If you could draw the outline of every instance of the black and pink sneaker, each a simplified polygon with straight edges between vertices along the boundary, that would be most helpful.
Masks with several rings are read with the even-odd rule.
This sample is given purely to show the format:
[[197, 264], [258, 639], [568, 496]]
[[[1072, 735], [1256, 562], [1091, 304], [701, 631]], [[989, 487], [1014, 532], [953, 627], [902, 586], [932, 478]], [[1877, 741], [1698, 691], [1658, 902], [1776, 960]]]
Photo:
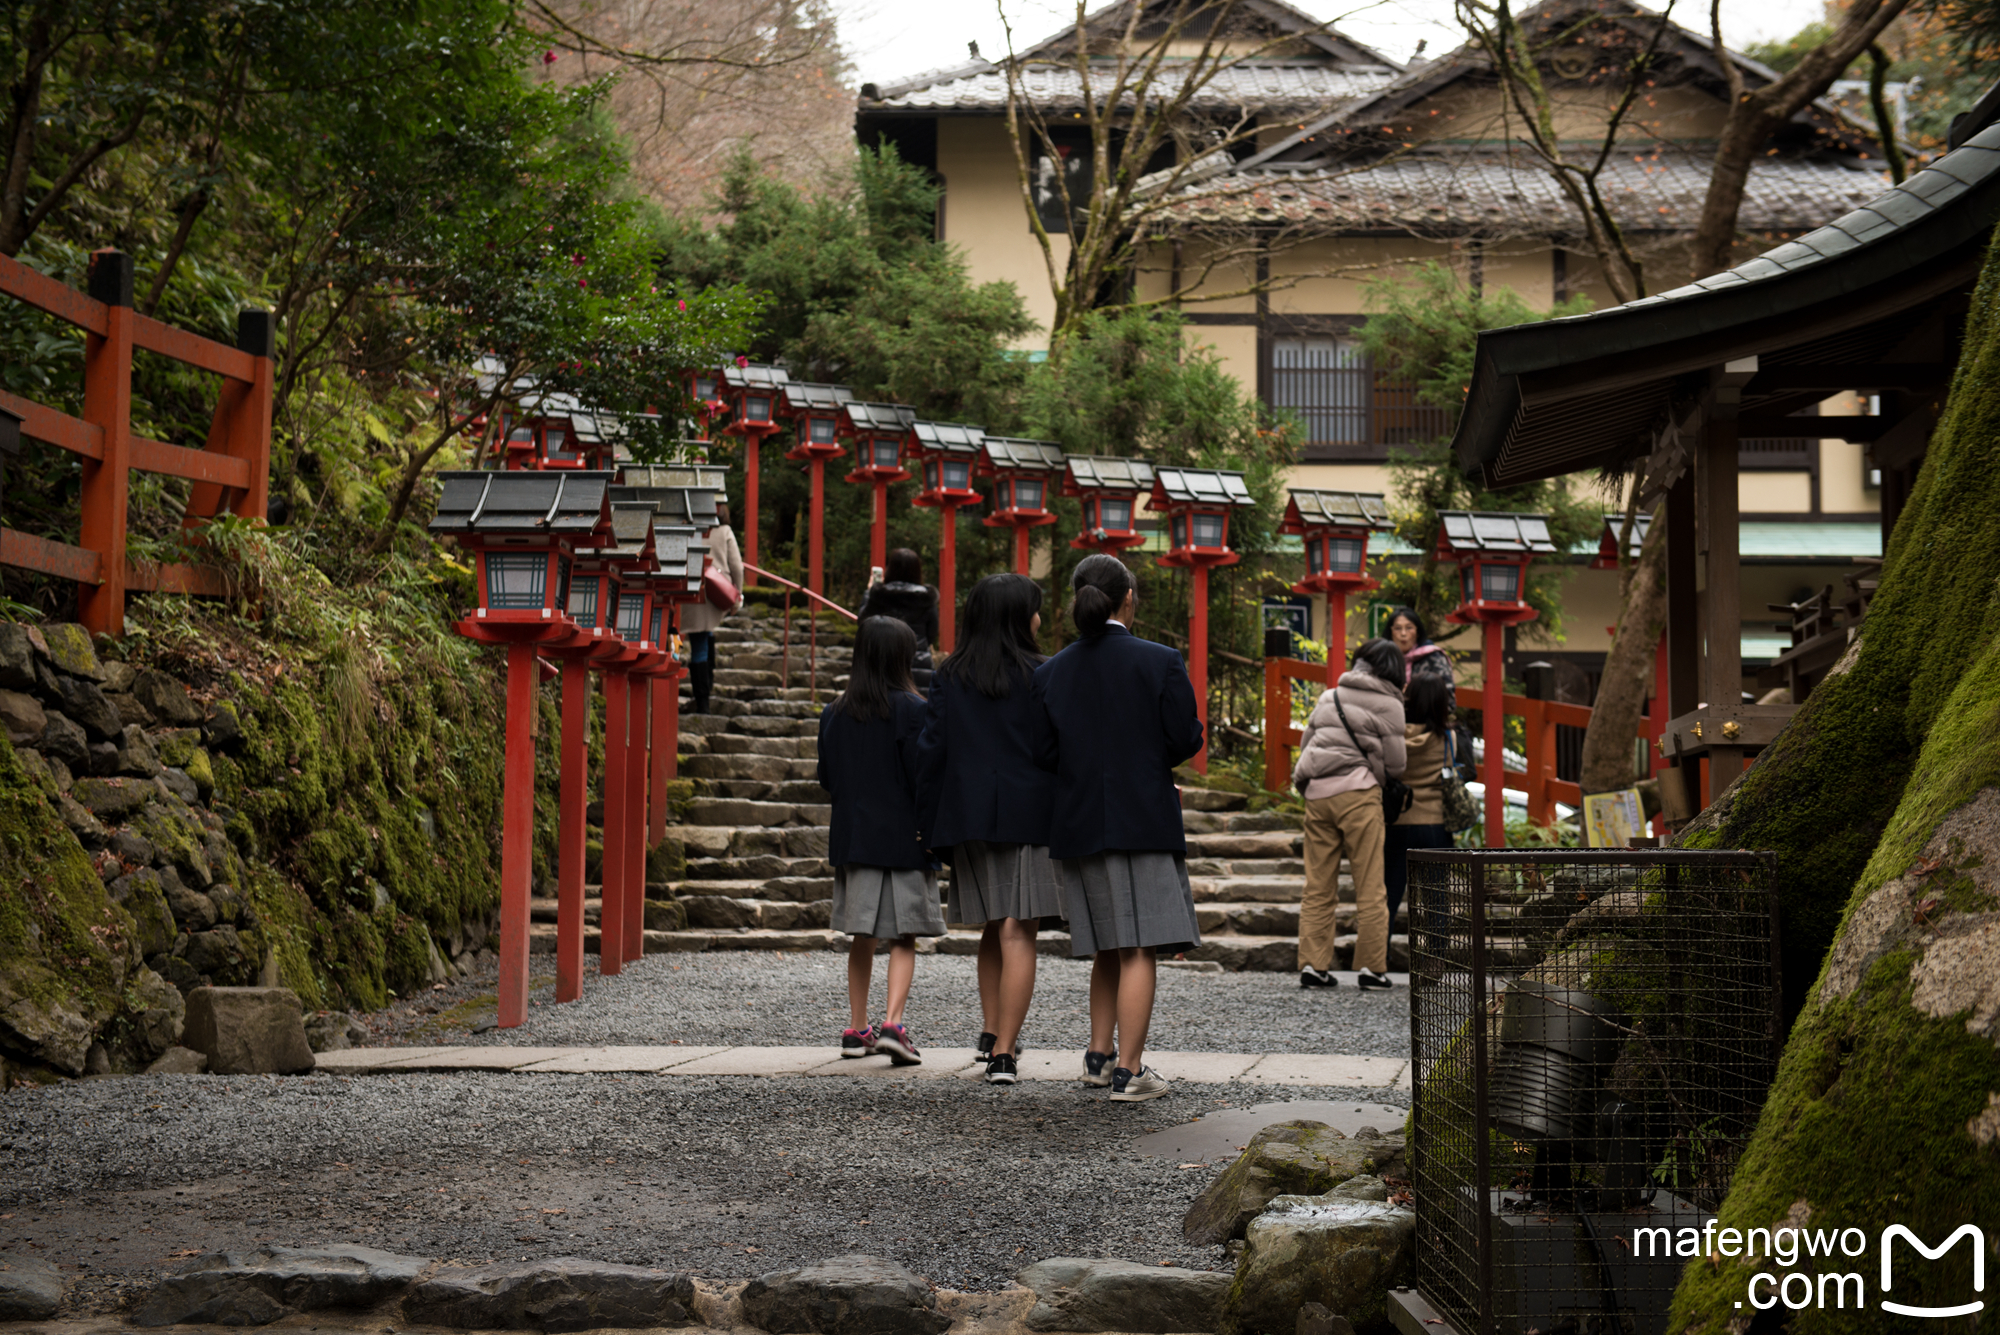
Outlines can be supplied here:
[[874, 1050], [888, 1055], [894, 1065], [900, 1066], [921, 1064], [922, 1059], [916, 1044], [906, 1025], [884, 1023], [876, 1029]]
[[876, 1051], [876, 1031], [873, 1025], [858, 1029], [848, 1029], [843, 1032], [841, 1042], [841, 1057], [846, 1058], [859, 1058], [871, 1055]]

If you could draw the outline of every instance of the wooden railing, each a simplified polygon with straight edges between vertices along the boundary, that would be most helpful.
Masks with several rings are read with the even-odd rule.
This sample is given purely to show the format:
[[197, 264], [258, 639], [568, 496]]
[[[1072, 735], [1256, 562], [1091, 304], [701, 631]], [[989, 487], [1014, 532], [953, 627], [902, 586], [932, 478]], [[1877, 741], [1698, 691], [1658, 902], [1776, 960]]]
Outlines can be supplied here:
[[[133, 271], [131, 258], [113, 249], [92, 254], [88, 293], [80, 293], [12, 259], [0, 255], [0, 292], [85, 331], [83, 415], [78, 418], [1, 391], [0, 408], [20, 418], [22, 435], [68, 451], [84, 459], [78, 546], [0, 526], [0, 563], [65, 578], [80, 584], [78, 619], [93, 632], [120, 635], [127, 589], [222, 596], [229, 591], [224, 572], [209, 565], [134, 562], [126, 554], [129, 475], [133, 469], [189, 479], [193, 485], [182, 524], [191, 530], [225, 512], [261, 520], [267, 511], [274, 325], [268, 311], [241, 312], [237, 347], [226, 345], [159, 322], [132, 310]], [[217, 404], [204, 448], [192, 449], [134, 435], [130, 418], [134, 350], [151, 352], [222, 377]]]
[[[1523, 719], [1526, 744], [1526, 773], [1503, 773], [1502, 785], [1526, 792], [1529, 821], [1544, 826], [1554, 823], [1557, 802], [1580, 809], [1583, 797], [1578, 784], [1557, 778], [1557, 726], [1587, 728], [1593, 711], [1587, 707], [1506, 694], [1502, 698], [1505, 713]], [[1265, 659], [1265, 788], [1278, 793], [1289, 789], [1293, 750], [1302, 740], [1302, 730], [1292, 719], [1293, 682], [1310, 682], [1316, 691], [1325, 689], [1326, 665], [1287, 659]], [[1478, 710], [1483, 706], [1480, 690], [1460, 687], [1455, 694], [1460, 711]], [[1493, 755], [1482, 770], [1482, 778], [1500, 768], [1503, 758]], [[1637, 736], [1652, 737], [1648, 724], [1643, 718]]]
[[790, 648], [792, 599], [795, 594], [803, 595], [808, 601], [809, 619], [809, 688], [813, 701], [817, 704], [817, 617], [809, 615], [816, 604], [851, 621], [858, 621], [857, 614], [804, 586], [746, 562], [743, 568], [747, 574], [777, 584], [785, 589], [783, 618], [784, 622], [781, 656], [783, 682], [786, 687], [790, 686]]

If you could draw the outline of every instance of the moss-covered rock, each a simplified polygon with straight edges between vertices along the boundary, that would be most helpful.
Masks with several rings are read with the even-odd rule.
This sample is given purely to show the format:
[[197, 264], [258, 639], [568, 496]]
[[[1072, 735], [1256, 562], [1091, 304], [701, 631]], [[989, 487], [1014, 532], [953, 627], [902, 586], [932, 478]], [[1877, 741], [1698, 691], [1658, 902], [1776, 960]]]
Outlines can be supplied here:
[[1351, 1140], [1323, 1122], [1300, 1119], [1267, 1126], [1256, 1133], [1242, 1155], [1191, 1205], [1182, 1222], [1183, 1239], [1194, 1245], [1213, 1245], [1244, 1236], [1248, 1224], [1278, 1195], [1319, 1195], [1360, 1174], [1376, 1171], [1384, 1142]]
[[0, 1046], [12, 1058], [74, 1075], [83, 1073], [85, 1057], [102, 1024], [121, 1009], [121, 994], [138, 962], [133, 918], [114, 903], [74, 834], [66, 828], [20, 765], [11, 745], [0, 737]]
[[57, 669], [74, 676], [96, 681], [102, 679], [103, 673], [89, 634], [83, 626], [73, 623], [58, 623], [39, 627], [39, 636], [50, 660]]

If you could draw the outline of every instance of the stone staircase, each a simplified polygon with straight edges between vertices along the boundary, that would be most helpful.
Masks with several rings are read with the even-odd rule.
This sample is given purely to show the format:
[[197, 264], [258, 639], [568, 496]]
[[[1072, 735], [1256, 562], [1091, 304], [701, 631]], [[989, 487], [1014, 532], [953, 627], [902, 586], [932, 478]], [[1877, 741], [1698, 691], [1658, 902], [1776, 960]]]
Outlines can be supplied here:
[[[829, 930], [833, 878], [826, 862], [829, 797], [815, 782], [817, 715], [844, 685], [851, 654], [845, 633], [830, 635], [822, 622], [816, 695], [808, 671], [806, 618], [793, 615], [789, 677], [781, 653], [783, 617], [778, 609], [752, 605], [716, 632], [718, 663], [710, 714], [692, 715], [692, 697], [683, 695], [679, 772], [695, 789], [667, 830], [668, 842], [684, 855], [684, 875], [648, 886], [646, 952], [845, 949], [847, 937]], [[1297, 815], [1276, 811], [1250, 812], [1244, 794], [1190, 787], [1183, 794], [1189, 872], [1204, 942], [1187, 957], [1219, 963], [1226, 970], [1293, 971], [1300, 901], [1303, 885], [1302, 838]], [[1338, 912], [1340, 967], [1350, 963], [1355, 909], [1351, 881], [1343, 871]], [[975, 928], [919, 945], [926, 953], [973, 954], [979, 937]], [[536, 949], [554, 951], [555, 902], [534, 903]], [[1408, 948], [1400, 917], [1391, 940], [1391, 970], [1408, 969]], [[1050, 930], [1039, 938], [1043, 953], [1068, 955], [1068, 935]], [[586, 901], [586, 951], [596, 951], [597, 898]]]

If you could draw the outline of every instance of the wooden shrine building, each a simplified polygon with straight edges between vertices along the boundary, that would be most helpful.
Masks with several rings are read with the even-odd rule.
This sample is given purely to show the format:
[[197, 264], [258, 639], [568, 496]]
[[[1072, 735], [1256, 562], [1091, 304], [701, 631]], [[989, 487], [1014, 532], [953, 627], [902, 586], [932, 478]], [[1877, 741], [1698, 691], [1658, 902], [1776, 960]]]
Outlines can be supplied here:
[[[1837, 220], [1738, 266], [1671, 291], [1579, 316], [1485, 332], [1453, 448], [1461, 465], [1495, 487], [1593, 470], [1646, 470], [1646, 509], [1664, 496], [1668, 551], [1669, 721], [1661, 746], [1681, 767], [1706, 758], [1709, 794], [1719, 794], [1788, 721], [1797, 705], [1743, 703], [1738, 467], [1740, 441], [1791, 437], [1836, 438], [1867, 445], [1871, 467], [1880, 470], [1885, 545], [1912, 486], [1949, 387], [1974, 286], [2000, 205], [2000, 87], [1953, 127], [1953, 148], [1932, 165]], [[1840, 418], [1814, 415], [1822, 402], [1842, 394], [1874, 411]], [[1852, 626], [1815, 629], [1845, 636]]]

